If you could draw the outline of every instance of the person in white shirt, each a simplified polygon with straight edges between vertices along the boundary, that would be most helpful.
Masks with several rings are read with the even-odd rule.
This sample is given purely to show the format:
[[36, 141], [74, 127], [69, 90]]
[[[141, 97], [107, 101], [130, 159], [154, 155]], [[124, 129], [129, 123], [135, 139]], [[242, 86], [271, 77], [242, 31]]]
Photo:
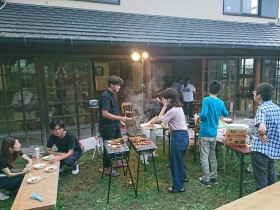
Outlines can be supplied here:
[[185, 115], [189, 118], [193, 118], [194, 116], [193, 112], [193, 108], [194, 96], [196, 89], [190, 82], [190, 78], [188, 76], [185, 80], [184, 84], [182, 86], [181, 91], [183, 98], [184, 107], [184, 111]]

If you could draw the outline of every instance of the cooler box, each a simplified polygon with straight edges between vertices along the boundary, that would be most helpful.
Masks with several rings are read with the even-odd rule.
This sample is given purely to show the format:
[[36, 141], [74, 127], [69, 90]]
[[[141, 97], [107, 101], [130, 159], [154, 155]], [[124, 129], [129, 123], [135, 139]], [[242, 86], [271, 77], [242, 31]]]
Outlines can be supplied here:
[[230, 124], [227, 126], [226, 135], [226, 144], [228, 145], [232, 144], [236, 145], [245, 146], [246, 144], [246, 137], [249, 127], [248, 125], [242, 124]]

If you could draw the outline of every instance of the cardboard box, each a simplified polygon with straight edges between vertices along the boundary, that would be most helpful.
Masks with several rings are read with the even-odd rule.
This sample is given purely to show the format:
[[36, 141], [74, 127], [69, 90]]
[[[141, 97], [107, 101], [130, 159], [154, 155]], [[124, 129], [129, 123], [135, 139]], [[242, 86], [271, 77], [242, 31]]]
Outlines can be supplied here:
[[237, 125], [231, 124], [234, 126], [229, 126], [228, 125], [226, 134], [227, 146], [228, 144], [241, 145], [246, 145], [246, 138], [248, 126], [244, 125]]

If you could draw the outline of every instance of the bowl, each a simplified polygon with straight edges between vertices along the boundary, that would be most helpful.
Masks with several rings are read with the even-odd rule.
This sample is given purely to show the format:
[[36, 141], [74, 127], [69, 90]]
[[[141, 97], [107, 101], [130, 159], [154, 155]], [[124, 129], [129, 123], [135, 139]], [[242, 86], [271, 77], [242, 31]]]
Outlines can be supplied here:
[[36, 169], [41, 169], [45, 167], [47, 165], [44, 163], [39, 163], [37, 164], [36, 164], [32, 167]]
[[45, 171], [48, 172], [53, 172], [57, 170], [57, 166], [49, 166], [45, 168]]
[[27, 179], [27, 181], [28, 183], [33, 184], [38, 182], [42, 179], [41, 178], [40, 176], [33, 176]]

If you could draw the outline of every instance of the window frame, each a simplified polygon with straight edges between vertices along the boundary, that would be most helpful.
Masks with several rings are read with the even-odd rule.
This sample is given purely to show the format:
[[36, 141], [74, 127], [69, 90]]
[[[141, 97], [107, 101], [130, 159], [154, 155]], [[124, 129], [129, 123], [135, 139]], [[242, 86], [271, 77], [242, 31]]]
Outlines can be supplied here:
[[96, 3], [109, 4], [116, 5], [120, 5], [120, 0], [75, 0], [78, 1], [89, 2]]

